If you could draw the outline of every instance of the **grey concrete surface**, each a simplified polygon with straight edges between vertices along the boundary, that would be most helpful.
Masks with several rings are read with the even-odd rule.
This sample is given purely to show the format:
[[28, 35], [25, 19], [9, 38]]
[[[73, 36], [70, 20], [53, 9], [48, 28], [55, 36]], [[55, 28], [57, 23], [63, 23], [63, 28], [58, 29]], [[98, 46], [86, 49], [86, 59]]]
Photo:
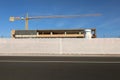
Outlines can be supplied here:
[[[120, 75], [120, 58], [112, 57], [55, 57], [57, 58], [53, 57], [9, 57], [9, 56], [7, 57], [3, 56], [5, 57], [0, 57], [0, 80], [119, 80], [120, 78], [119, 73]], [[54, 61], [52, 62], [46, 62], [48, 61]], [[74, 61], [72, 62], [66, 62], [68, 61]], [[20, 61], [18, 62], [13, 62], [15, 61]], [[44, 62], [40, 62], [41, 61], [46, 61]], [[54, 62], [56, 61], [60, 61], [58, 62]], [[64, 62], [60, 62], [61, 61], [65, 61]], [[38, 60], [39, 62], [37, 62]], [[11, 62], [8, 62], [9, 61]], [[32, 62], [33, 61], [35, 62]], [[82, 61], [84, 62], [81, 62]], [[91, 63], [88, 63], [89, 62]], [[107, 63], [104, 63], [105, 62]], [[119, 63], [116, 63], [117, 62]]]
[[61, 55], [70, 56], [84, 56], [89, 55], [89, 56], [93, 55], [97, 55], [104, 56], [106, 55], [111, 56], [115, 56], [113, 55], [119, 56], [120, 52], [120, 38], [101, 38], [89, 39], [73, 38], [48, 38], [32, 39], [8, 39], [2, 38], [4, 39], [0, 39], [0, 56], [47, 56], [53, 55], [51, 56], [63, 56]]

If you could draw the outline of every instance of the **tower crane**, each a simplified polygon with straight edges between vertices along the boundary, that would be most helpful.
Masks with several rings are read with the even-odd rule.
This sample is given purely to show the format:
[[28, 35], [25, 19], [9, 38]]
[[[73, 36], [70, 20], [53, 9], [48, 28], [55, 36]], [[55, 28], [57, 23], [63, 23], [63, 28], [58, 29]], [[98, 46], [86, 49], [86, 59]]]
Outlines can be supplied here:
[[41, 19], [54, 18], [72, 18], [85, 17], [98, 16], [102, 15], [98, 13], [99, 14], [88, 14], [74, 15], [59, 15], [45, 16], [37, 16], [29, 17], [27, 12], [26, 17], [12, 17], [14, 16], [10, 17], [9, 21], [10, 20], [12, 22], [14, 22], [16, 20], [25, 20], [25, 30], [28, 30], [28, 21], [34, 19]]

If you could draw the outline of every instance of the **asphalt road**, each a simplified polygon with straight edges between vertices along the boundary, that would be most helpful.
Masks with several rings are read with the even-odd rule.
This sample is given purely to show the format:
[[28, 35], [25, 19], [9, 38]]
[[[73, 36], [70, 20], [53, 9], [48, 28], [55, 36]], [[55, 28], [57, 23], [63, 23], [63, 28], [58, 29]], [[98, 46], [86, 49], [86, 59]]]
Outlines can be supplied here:
[[0, 57], [0, 80], [120, 80], [120, 58], [118, 57]]

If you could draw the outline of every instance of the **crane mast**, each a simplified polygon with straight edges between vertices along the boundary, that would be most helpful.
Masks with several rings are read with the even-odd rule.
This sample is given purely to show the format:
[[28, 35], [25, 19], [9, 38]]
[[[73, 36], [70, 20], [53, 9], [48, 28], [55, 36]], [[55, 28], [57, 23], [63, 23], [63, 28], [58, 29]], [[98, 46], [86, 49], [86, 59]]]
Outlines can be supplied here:
[[28, 19], [29, 21], [28, 13], [26, 14], [25, 23], [25, 29], [28, 30]]
[[29, 17], [28, 14], [27, 12], [26, 17], [10, 17], [9, 21], [10, 20], [12, 22], [14, 22], [16, 20], [25, 20], [25, 30], [28, 30], [28, 21], [32, 19], [42, 19], [45, 18], [43, 19], [54, 18], [72, 18], [85, 17], [97, 16], [101, 16], [101, 14], [97, 13], [99, 14], [88, 14], [74, 15], [60, 15], [46, 16], [37, 16]]

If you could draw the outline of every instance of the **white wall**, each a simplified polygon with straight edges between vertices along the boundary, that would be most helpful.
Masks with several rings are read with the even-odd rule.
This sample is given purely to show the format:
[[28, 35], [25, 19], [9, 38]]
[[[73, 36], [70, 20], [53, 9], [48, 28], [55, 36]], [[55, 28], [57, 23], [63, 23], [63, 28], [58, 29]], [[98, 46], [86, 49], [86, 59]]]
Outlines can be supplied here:
[[98, 38], [92, 39], [70, 38], [42, 38], [44, 39], [40, 38], [42, 39], [0, 39], [0, 56], [33, 56], [50, 55], [75, 55], [79, 56], [84, 55], [96, 55], [100, 54], [105, 55], [107, 54], [108, 55], [120, 54], [120, 38]]

